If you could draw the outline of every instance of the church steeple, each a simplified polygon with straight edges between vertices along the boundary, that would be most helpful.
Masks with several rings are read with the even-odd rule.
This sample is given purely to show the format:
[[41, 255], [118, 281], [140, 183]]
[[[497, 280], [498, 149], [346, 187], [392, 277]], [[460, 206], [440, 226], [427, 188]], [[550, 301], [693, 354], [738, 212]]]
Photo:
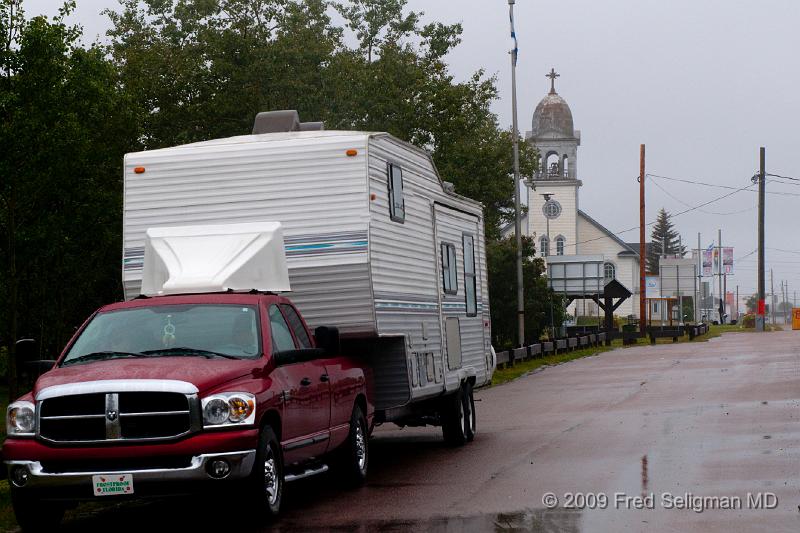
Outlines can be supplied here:
[[528, 235], [536, 234], [537, 249], [541, 255], [579, 254], [578, 231], [578, 191], [582, 182], [578, 179], [577, 150], [580, 143], [580, 133], [574, 129], [572, 113], [568, 104], [555, 90], [555, 81], [561, 75], [552, 67], [546, 77], [550, 82], [549, 93], [544, 95], [533, 113], [531, 130], [525, 137], [538, 151], [538, 170], [529, 182], [528, 195]]

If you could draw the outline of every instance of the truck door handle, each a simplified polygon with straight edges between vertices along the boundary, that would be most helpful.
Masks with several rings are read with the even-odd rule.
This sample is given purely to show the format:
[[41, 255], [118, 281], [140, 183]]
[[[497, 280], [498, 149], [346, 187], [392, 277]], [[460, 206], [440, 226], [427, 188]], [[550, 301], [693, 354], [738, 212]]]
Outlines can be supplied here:
[[327, 374], [322, 374], [320, 377], [320, 381], [323, 382], [328, 382], [329, 380], [329, 375]]
[[300, 384], [302, 386], [308, 386], [311, 384], [311, 380], [307, 377], [305, 377], [301, 379]]

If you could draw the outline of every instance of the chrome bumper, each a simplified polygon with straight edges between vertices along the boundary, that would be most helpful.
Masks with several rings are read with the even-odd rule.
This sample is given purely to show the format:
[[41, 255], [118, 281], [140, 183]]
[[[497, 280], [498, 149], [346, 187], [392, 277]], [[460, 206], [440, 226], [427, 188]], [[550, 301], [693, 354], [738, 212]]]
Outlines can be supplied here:
[[199, 455], [192, 458], [190, 466], [183, 468], [167, 469], [113, 470], [86, 472], [44, 472], [41, 463], [37, 461], [10, 460], [4, 461], [8, 470], [9, 482], [17, 486], [12, 480], [12, 471], [16, 468], [22, 467], [28, 469], [28, 480], [19, 490], [80, 487], [91, 487], [93, 475], [133, 474], [134, 491], [137, 483], [180, 482], [188, 482], [208, 480], [215, 480], [207, 472], [206, 467], [209, 462], [216, 459], [224, 459], [230, 464], [230, 471], [225, 480], [246, 478], [251, 472], [255, 461], [256, 450], [247, 450], [242, 451]]

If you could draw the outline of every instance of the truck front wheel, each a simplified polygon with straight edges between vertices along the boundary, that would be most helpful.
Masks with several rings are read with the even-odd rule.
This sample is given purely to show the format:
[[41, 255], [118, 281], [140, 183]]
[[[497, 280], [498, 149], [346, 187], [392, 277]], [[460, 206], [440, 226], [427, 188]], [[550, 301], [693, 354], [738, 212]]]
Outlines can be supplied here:
[[280, 444], [272, 428], [267, 426], [262, 429], [259, 441], [259, 445], [256, 456], [256, 460], [250, 480], [253, 493], [257, 500], [257, 507], [263, 511], [267, 519], [275, 517], [279, 514], [281, 505], [284, 483], [283, 457]]
[[369, 460], [369, 437], [366, 419], [360, 407], [355, 404], [351, 417], [348, 438], [340, 453], [339, 463], [347, 483], [352, 486], [359, 486], [365, 483], [367, 475]]
[[65, 510], [63, 506], [57, 503], [41, 501], [33, 498], [26, 498], [22, 495], [18, 493], [18, 489], [11, 488], [12, 504], [17, 521], [23, 532], [48, 531], [56, 529], [62, 520]]

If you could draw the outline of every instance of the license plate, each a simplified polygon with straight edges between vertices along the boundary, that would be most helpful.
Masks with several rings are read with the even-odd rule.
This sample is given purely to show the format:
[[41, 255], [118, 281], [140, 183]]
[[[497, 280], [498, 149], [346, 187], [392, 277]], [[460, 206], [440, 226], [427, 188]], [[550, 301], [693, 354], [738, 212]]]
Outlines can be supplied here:
[[96, 475], [92, 476], [93, 488], [93, 492], [95, 496], [127, 495], [134, 493], [133, 484], [133, 478], [132, 474], [111, 474], [109, 475]]

